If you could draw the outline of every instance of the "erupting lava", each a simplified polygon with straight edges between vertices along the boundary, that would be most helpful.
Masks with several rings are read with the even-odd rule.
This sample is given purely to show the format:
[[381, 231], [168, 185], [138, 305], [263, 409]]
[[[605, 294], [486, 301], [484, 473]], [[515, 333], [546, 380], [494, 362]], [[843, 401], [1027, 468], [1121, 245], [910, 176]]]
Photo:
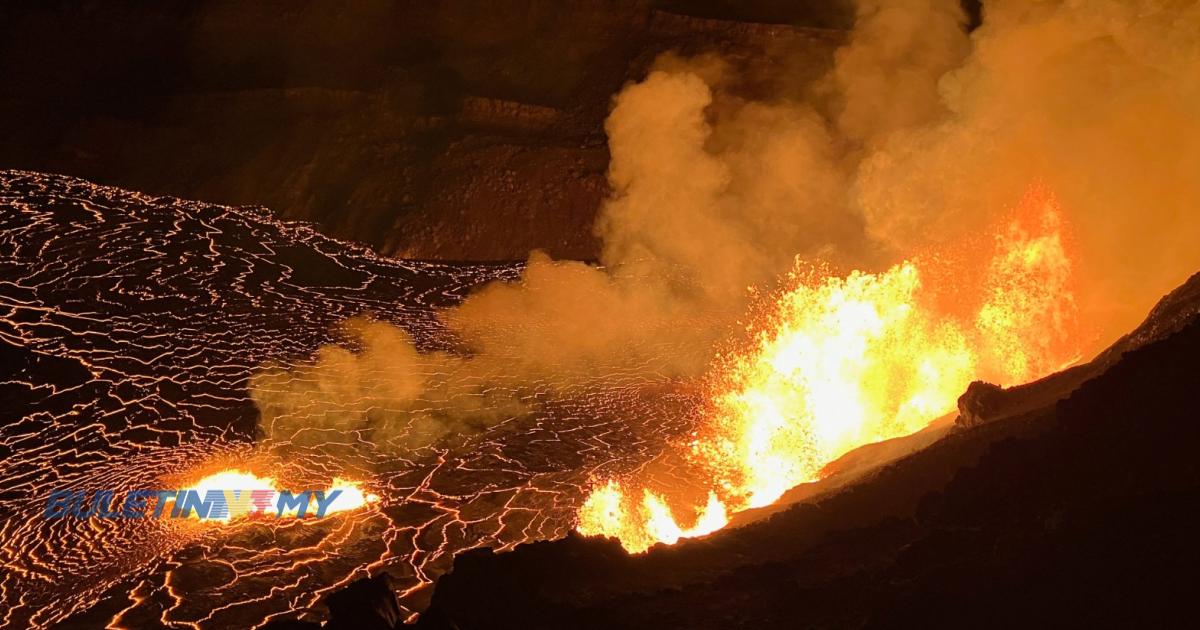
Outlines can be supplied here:
[[[268, 477], [261, 477], [239, 470], [227, 470], [209, 475], [190, 485], [187, 489], [198, 491], [202, 496], [211, 491], [221, 491], [232, 495], [227, 502], [229, 516], [216, 518], [208, 517], [199, 520], [225, 522], [245, 517], [275, 512], [280, 497], [275, 479]], [[325, 492], [326, 496], [335, 491], [341, 491], [325, 510], [325, 514], [355, 510], [378, 500], [378, 495], [364, 492], [359, 482], [335, 477]], [[311, 514], [314, 500], [310, 498], [307, 512]], [[295, 516], [295, 512], [282, 512], [283, 516]], [[190, 518], [200, 518], [193, 513]]]
[[[669, 506], [664, 495], [647, 488], [632, 494], [624, 484], [610, 479], [593, 490], [578, 513], [580, 533], [615, 537], [631, 552], [712, 532], [726, 525], [730, 513], [774, 503], [788, 488], [819, 479], [825, 465], [859, 446], [913, 433], [953, 409], [958, 396], [975, 377], [1010, 385], [1044, 375], [1079, 359], [1075, 304], [1071, 284], [1071, 262], [1064, 244], [1061, 215], [1052, 195], [1034, 188], [1021, 203], [1014, 218], [997, 235], [990, 260], [978, 268], [978, 280], [969, 279], [970, 269], [956, 269], [952, 279], [927, 271], [922, 258], [906, 261], [878, 274], [855, 272], [841, 278], [813, 268], [791, 273], [792, 288], [780, 295], [749, 348], [716, 367], [706, 416], [686, 450], [690, 465], [701, 472], [699, 484], [708, 491], [708, 502], [698, 507]], [[684, 528], [676, 521], [675, 513], [691, 512], [694, 526]], [[967, 285], [981, 287], [977, 293], [960, 290]]]

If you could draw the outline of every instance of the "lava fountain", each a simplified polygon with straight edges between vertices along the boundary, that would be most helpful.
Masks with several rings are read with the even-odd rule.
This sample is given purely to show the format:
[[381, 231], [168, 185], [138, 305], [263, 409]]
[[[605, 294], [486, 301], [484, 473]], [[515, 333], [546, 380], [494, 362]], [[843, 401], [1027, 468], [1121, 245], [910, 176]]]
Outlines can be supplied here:
[[[703, 535], [726, 526], [730, 513], [774, 503], [789, 488], [820, 479], [825, 465], [859, 446], [914, 433], [954, 408], [957, 398], [974, 378], [1012, 385], [1039, 377], [1079, 360], [1079, 338], [1066, 227], [1054, 196], [1035, 186], [997, 231], [990, 246], [976, 245], [904, 261], [880, 273], [855, 272], [840, 277], [824, 268], [799, 265], [789, 276], [789, 288], [776, 296], [752, 330], [752, 343], [714, 366], [704, 417], [689, 443], [681, 445], [707, 499], [702, 505], [671, 505], [663, 492], [610, 478], [593, 489], [579, 511], [578, 530], [583, 534], [616, 537], [629, 552], [642, 552], [654, 544]], [[676, 514], [689, 514], [692, 526], [680, 526]]]

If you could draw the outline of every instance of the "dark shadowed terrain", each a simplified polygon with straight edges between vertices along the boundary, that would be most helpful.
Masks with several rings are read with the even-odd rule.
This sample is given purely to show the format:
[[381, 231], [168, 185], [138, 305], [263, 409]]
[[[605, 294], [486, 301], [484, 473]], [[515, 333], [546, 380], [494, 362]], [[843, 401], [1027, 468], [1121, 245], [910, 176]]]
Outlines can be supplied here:
[[267, 205], [286, 218], [316, 221], [328, 235], [369, 243], [379, 251], [418, 258], [523, 260], [531, 249], [542, 248], [557, 257], [592, 259], [599, 253], [590, 227], [606, 190], [607, 148], [602, 127], [611, 97], [627, 81], [640, 78], [658, 53], [718, 51], [730, 59], [770, 59], [795, 66], [795, 78], [822, 67], [854, 17], [849, 2], [733, 2], [729, 0], [614, 0], [599, 2], [548, 0], [422, 2], [373, 0], [192, 0], [169, 3], [18, 0], [0, 5], [0, 167], [64, 173], [136, 190], [225, 203]]

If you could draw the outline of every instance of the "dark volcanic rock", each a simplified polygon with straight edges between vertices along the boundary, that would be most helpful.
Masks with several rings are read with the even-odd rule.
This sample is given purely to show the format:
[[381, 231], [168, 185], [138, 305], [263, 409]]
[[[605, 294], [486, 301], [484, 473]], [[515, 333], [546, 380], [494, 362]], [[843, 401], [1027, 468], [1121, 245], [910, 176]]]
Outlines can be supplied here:
[[[1092, 364], [1026, 389], [999, 390], [978, 384], [965, 402], [985, 423], [959, 429], [931, 446], [881, 470], [866, 481], [743, 527], [637, 556], [625, 556], [612, 541], [576, 538], [521, 547], [504, 555], [477, 549], [457, 558], [453, 572], [440, 579], [421, 628], [816, 627], [1012, 626], [1036, 621], [1038, 625], [1162, 625], [1190, 613], [1189, 578], [1200, 555], [1195, 504], [1200, 498], [1200, 424], [1194, 422], [1200, 391], [1200, 318], [1185, 319], [1181, 288], [1138, 330], [1155, 331]], [[989, 418], [997, 409], [1021, 411]]]
[[1115, 362], [1126, 352], [1171, 335], [1190, 323], [1200, 312], [1200, 273], [1196, 273], [1157, 303], [1145, 320], [1134, 330], [1120, 339], [1096, 358], [1092, 363], [1106, 366]]
[[594, 259], [599, 251], [590, 227], [606, 191], [607, 150], [602, 127], [612, 96], [626, 81], [640, 77], [656, 55], [674, 48], [689, 54], [716, 50], [735, 59], [781, 55], [822, 67], [854, 15], [849, 1], [782, 3], [763, 0], [618, 0], [611, 2], [548, 0], [427, 2], [247, 0], [190, 0], [174, 3], [15, 0], [0, 3], [0, 167], [70, 174], [131, 189], [231, 204], [269, 206], [287, 218], [318, 222], [327, 235], [369, 243], [382, 252], [446, 260], [523, 259], [536, 247], [562, 258]]
[[391, 579], [386, 573], [380, 573], [374, 577], [361, 579], [341, 590], [330, 595], [326, 600], [331, 617], [324, 627], [330, 630], [389, 630], [401, 624], [404, 617], [396, 597]]
[[996, 408], [1004, 397], [1004, 389], [996, 385], [980, 381], [971, 382], [966, 391], [957, 401], [959, 413], [956, 424], [960, 426], [972, 426], [984, 423], [989, 418], [995, 415]]

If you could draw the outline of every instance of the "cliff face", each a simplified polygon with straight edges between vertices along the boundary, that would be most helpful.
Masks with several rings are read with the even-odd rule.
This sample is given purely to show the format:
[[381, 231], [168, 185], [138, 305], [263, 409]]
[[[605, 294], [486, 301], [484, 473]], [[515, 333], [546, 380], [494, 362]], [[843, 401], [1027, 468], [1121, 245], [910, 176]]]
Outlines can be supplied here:
[[317, 221], [332, 236], [367, 242], [384, 253], [439, 259], [522, 259], [535, 247], [557, 256], [588, 259], [598, 255], [590, 225], [606, 192], [607, 150], [602, 128], [611, 97], [625, 81], [638, 78], [658, 53], [674, 49], [692, 53], [713, 50], [744, 57], [786, 49], [821, 65], [852, 16], [847, 3], [803, 2], [780, 8], [769, 2], [615, 0], [608, 2], [525, 0], [500, 3], [463, 0], [441, 3], [364, 0], [322, 2], [193, 0], [165, 5], [130, 2], [89, 3], [62, 0], [6, 3], [0, 10], [0, 166], [65, 173], [134, 189], [232, 204], [269, 206], [287, 218]]
[[1194, 532], [1199, 521], [1188, 507], [1200, 499], [1200, 431], [1193, 418], [1200, 403], [1200, 319], [1195, 318], [1195, 278], [1163, 301], [1139, 330], [1083, 371], [1067, 372], [1029, 387], [990, 393], [1004, 412], [958, 428], [930, 446], [877, 471], [859, 483], [810, 499], [758, 522], [638, 556], [627, 556], [615, 542], [577, 537], [525, 546], [505, 555], [479, 549], [458, 557], [453, 572], [440, 578], [422, 627], [595, 627], [824, 627], [1011, 626], [1036, 618], [1041, 624], [1110, 625], [1129, 622], [1161, 624], [1191, 611], [1185, 588], [1200, 551]]

